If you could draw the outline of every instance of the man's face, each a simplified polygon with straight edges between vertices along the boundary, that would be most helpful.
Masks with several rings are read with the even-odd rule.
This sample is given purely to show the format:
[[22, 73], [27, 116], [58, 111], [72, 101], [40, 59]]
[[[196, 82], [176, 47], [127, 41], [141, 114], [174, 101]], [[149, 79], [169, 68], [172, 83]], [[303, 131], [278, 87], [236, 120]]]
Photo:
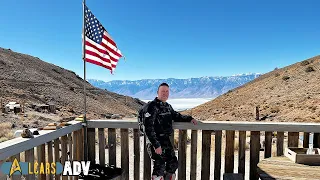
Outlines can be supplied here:
[[159, 90], [158, 91], [158, 99], [161, 101], [166, 102], [169, 96], [169, 87], [165, 86], [160, 86]]

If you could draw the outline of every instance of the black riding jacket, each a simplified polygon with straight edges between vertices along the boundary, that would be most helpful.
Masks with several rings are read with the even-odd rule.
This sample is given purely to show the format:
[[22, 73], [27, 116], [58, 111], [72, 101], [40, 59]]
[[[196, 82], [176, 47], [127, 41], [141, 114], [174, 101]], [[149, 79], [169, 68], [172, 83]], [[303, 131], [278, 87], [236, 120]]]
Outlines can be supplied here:
[[175, 111], [169, 103], [163, 102], [162, 102], [156, 98], [150, 103], [150, 104], [147, 109], [147, 113], [145, 113], [145, 120], [144, 124], [145, 128], [145, 132], [149, 140], [154, 147], [157, 148], [161, 146], [159, 141], [157, 139], [161, 136], [170, 136], [173, 131], [172, 124], [173, 120], [175, 122], [189, 122], [193, 119], [192, 116], [183, 115], [178, 112]]

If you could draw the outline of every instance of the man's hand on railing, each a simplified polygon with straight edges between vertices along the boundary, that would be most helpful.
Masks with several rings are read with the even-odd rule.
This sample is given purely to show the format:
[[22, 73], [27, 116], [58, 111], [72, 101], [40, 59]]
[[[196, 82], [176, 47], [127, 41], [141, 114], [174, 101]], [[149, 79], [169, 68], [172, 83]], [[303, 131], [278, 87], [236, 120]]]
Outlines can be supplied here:
[[191, 122], [192, 124], [197, 125], [198, 123], [198, 121], [194, 119], [192, 119]]

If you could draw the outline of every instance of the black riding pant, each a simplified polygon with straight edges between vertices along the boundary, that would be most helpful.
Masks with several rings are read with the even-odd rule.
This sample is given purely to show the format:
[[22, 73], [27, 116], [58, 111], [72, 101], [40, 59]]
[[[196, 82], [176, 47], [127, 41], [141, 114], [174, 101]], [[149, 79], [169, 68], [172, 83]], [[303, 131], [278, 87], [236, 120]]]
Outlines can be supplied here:
[[169, 136], [162, 136], [158, 137], [158, 139], [159, 143], [160, 142], [162, 150], [162, 154], [160, 155], [155, 153], [155, 149], [154, 148], [151, 144], [147, 144], [147, 149], [151, 159], [152, 159], [154, 164], [153, 168], [153, 172], [152, 175], [163, 176], [165, 175], [165, 172], [170, 173], [175, 173], [175, 172], [178, 167], [178, 161], [176, 156], [171, 142]]

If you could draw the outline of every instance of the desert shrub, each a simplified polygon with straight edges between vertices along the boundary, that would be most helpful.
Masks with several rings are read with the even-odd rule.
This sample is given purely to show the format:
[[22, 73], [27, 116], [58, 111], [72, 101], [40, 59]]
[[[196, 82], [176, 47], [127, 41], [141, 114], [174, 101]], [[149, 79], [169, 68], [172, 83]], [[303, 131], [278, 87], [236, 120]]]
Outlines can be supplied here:
[[282, 79], [286, 81], [287, 80], [291, 78], [288, 76], [283, 76]]
[[275, 76], [276, 77], [280, 76], [280, 74], [278, 73], [276, 73]]
[[272, 108], [270, 112], [272, 113], [276, 113], [280, 112], [280, 109], [278, 108]]
[[301, 66], [305, 66], [309, 64], [310, 64], [308, 60], [305, 60], [300, 63]]
[[310, 72], [315, 71], [313, 67], [310, 66], [306, 68], [305, 71], [306, 72]]

